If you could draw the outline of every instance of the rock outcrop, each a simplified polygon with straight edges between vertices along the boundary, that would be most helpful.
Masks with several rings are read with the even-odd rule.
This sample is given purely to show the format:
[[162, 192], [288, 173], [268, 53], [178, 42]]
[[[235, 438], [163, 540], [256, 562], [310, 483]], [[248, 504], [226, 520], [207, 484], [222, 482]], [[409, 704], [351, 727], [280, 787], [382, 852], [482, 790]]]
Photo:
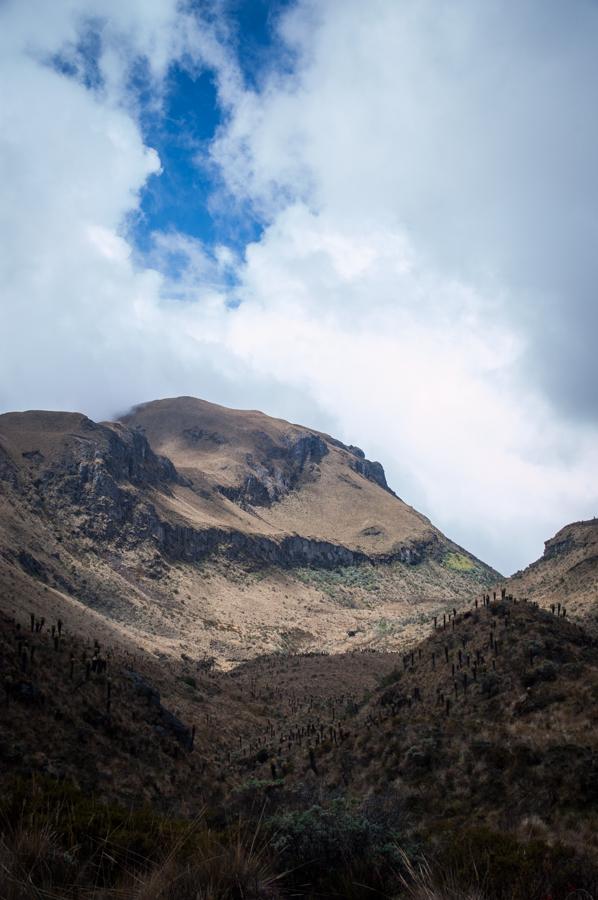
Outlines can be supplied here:
[[598, 626], [598, 519], [593, 519], [569, 524], [558, 531], [553, 537], [546, 541], [543, 555], [524, 570], [516, 573], [510, 580], [510, 590], [520, 595], [526, 595], [548, 607], [554, 604], [565, 606], [569, 614], [594, 626]]
[[297, 488], [302, 478], [309, 478], [313, 473], [313, 467], [317, 466], [329, 451], [325, 442], [317, 435], [308, 433], [297, 437], [290, 435], [283, 436], [282, 446], [273, 442], [264, 434], [266, 450], [260, 459], [256, 459], [251, 453], [246, 455], [246, 464], [250, 472], [239, 486], [219, 486], [220, 492], [244, 508], [252, 506], [268, 506], [281, 499], [284, 495]]

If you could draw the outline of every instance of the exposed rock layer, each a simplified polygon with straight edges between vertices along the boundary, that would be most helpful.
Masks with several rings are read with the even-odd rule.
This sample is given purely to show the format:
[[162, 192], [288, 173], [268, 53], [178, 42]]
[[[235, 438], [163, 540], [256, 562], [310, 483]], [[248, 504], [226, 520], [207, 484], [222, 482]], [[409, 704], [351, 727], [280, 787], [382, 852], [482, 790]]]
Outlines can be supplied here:
[[558, 531], [553, 537], [546, 541], [543, 555], [528, 567], [512, 576], [509, 589], [520, 595], [524, 594], [546, 606], [559, 603], [567, 608], [569, 614], [598, 626], [598, 518], [569, 524]]

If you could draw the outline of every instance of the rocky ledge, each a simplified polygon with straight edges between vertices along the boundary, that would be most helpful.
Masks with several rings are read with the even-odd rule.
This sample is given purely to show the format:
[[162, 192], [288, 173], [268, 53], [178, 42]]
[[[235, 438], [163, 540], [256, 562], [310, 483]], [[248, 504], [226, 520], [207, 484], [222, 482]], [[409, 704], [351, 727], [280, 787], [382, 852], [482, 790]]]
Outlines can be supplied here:
[[359, 565], [365, 563], [383, 563], [401, 562], [408, 565], [416, 565], [427, 559], [441, 560], [445, 553], [445, 549], [437, 536], [432, 533], [425, 539], [395, 547], [390, 553], [371, 555], [330, 542], [293, 535], [284, 536], [277, 540], [268, 537], [215, 528], [196, 530], [190, 527], [156, 520], [151, 535], [162, 553], [171, 560], [198, 563], [215, 554], [231, 559], [246, 559], [262, 564], [276, 565], [288, 568], [308, 566], [332, 569], [342, 566]]

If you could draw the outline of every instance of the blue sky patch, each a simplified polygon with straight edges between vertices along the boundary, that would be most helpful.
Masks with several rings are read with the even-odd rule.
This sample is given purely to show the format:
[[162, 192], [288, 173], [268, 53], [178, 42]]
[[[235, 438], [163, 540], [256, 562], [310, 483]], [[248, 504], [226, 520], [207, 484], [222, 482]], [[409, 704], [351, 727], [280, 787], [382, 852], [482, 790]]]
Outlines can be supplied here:
[[[223, 119], [212, 72], [204, 70], [198, 71], [177, 63], [169, 71], [163, 107], [158, 111], [153, 107], [149, 80], [141, 63], [132, 76], [131, 87], [140, 105], [140, 120], [145, 143], [158, 151], [162, 165], [162, 172], [149, 178], [142, 192], [139, 212], [131, 224], [129, 237], [142, 254], [151, 251], [152, 234], [157, 231], [177, 231], [200, 240], [207, 245], [225, 244], [240, 253], [247, 243], [259, 239], [263, 225], [248, 206], [219, 195], [217, 203], [212, 201], [216, 193], [222, 190], [218, 172], [209, 159], [209, 145]], [[224, 9], [235, 55], [247, 86], [255, 89], [267, 67], [288, 65], [278, 41], [275, 27], [278, 16], [290, 4], [289, 0], [229, 0]]]

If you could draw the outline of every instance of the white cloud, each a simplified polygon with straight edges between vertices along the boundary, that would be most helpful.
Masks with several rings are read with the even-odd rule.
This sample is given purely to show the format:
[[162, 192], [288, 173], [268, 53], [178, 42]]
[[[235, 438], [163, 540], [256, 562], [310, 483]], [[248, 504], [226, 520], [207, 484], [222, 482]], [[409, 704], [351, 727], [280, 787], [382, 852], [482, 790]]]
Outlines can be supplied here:
[[363, 435], [386, 463], [396, 487], [458, 539], [507, 570], [539, 554], [542, 540], [568, 520], [596, 514], [598, 490], [593, 484], [598, 452], [597, 427], [567, 418], [580, 405], [596, 422], [593, 389], [598, 372], [589, 334], [594, 330], [595, 243], [598, 201], [594, 164], [598, 147], [598, 124], [593, 114], [598, 8], [581, 0], [568, 9], [532, 0], [510, 7], [459, 0], [455, 3], [346, 0], [324, 4], [303, 0], [280, 24], [298, 59], [292, 72], [274, 73], [258, 93], [245, 93], [212, 149], [234, 196], [248, 200], [271, 223], [259, 244], [248, 249], [242, 288], [248, 301], [235, 320], [235, 347], [255, 368], [309, 387], [324, 408], [334, 410], [345, 436]]
[[[595, 11], [578, 0], [579, 18], [555, 28], [555, 6], [528, 0], [507, 18], [502, 4], [400, 2], [302, 2], [281, 21], [281, 32], [296, 52], [296, 68], [288, 74], [272, 70], [259, 91], [244, 90], [235, 59], [218, 32], [183, 13], [174, 0], [124, 3], [72, 0], [54, 4], [12, 1], [0, 7], [0, 157], [2, 198], [0, 205], [0, 408], [79, 408], [99, 418], [139, 400], [189, 392], [231, 405], [257, 407], [337, 433], [384, 461], [393, 487], [456, 539], [506, 571], [538, 555], [542, 540], [567, 521], [596, 513], [597, 433], [592, 425], [561, 420], [531, 376], [538, 320], [560, 321], [548, 301], [538, 307], [549, 274], [562, 274], [557, 257], [564, 235], [586, 277], [585, 230], [574, 227], [578, 217], [591, 224], [595, 185], [587, 177], [596, 124], [588, 120]], [[143, 185], [161, 167], [156, 152], [144, 145], [127, 80], [131, 64], [141, 56], [150, 60], [157, 104], [169, 63], [184, 56], [215, 71], [226, 119], [211, 152], [231, 191], [230, 203], [251, 203], [269, 225], [241, 261], [229, 247], [208, 248], [186, 235], [157, 234], [153, 254], [141, 265], [127, 240], [123, 225], [137, 208]], [[79, 37], [91, 19], [101, 22], [100, 83], [86, 87]], [[67, 77], [46, 64], [59, 51], [80, 76]]]
[[[329, 216], [295, 206], [280, 216], [258, 244], [249, 248], [240, 292], [247, 300], [231, 320], [226, 344], [254, 370], [309, 391], [321, 408], [335, 412], [340, 438], [362, 441], [368, 452], [384, 460], [391, 483], [408, 502], [425, 511], [453, 537], [507, 571], [537, 556], [543, 539], [567, 521], [594, 513], [598, 499], [593, 477], [598, 461], [598, 436], [593, 427], [565, 430], [541, 395], [516, 379], [516, 365], [525, 345], [484, 298], [470, 287], [427, 271], [403, 235], [350, 228]], [[359, 247], [358, 260], [368, 258], [368, 265], [339, 273], [336, 255], [340, 246], [349, 249]]]
[[[212, 383], [227, 383], [216, 354], [185, 334], [185, 315], [165, 298], [165, 280], [154, 268], [137, 268], [122, 229], [128, 215], [138, 207], [139, 193], [149, 176], [159, 171], [160, 162], [155, 151], [144, 143], [123, 82], [114, 82], [109, 90], [88, 88], [78, 79], [64, 76], [47, 64], [47, 59], [78, 39], [78, 26], [99, 7], [91, 3], [12, 3], [3, 5], [0, 11], [2, 97], [0, 103], [0, 159], [2, 199], [0, 203], [0, 295], [3, 313], [0, 335], [0, 404], [4, 409], [30, 407], [81, 409], [104, 417], [138, 399], [171, 392], [182, 393], [201, 388], [209, 395]], [[121, 52], [123, 69], [140, 55], [150, 54], [157, 78], [163, 73], [183, 26], [174, 2], [133, 4], [101, 4], [102, 14], [108, 17], [103, 40], [107, 51]], [[204, 314], [200, 303], [196, 319]]]

